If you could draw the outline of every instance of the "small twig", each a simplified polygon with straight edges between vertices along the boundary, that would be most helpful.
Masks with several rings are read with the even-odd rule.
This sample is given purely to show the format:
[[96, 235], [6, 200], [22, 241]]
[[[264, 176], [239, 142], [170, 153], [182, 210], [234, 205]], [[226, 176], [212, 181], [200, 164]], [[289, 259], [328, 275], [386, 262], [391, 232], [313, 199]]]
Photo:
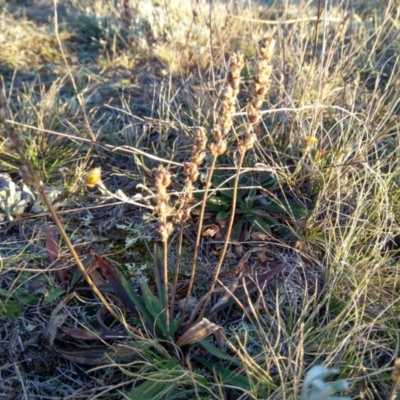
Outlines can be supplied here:
[[105, 144], [85, 138], [81, 137], [45, 129], [38, 128], [32, 125], [24, 124], [15, 121], [9, 120], [4, 121], [10, 125], [14, 125], [40, 132], [53, 134], [61, 137], [65, 137], [71, 139], [69, 140], [74, 140], [92, 144], [93, 143], [102, 148], [112, 151], [120, 151], [129, 154], [137, 154], [142, 155], [152, 160], [177, 166], [182, 166], [184, 164], [173, 161], [161, 158], [131, 146], [116, 146]]
[[241, 20], [258, 23], [272, 25], [281, 25], [292, 24], [302, 22], [319, 22], [322, 20], [324, 20], [328, 22], [336, 22], [340, 23], [342, 22], [344, 18], [330, 17], [322, 17], [320, 16], [304, 18], [300, 18], [280, 21], [274, 20], [265, 20], [246, 17], [235, 15], [230, 15], [230, 17]]

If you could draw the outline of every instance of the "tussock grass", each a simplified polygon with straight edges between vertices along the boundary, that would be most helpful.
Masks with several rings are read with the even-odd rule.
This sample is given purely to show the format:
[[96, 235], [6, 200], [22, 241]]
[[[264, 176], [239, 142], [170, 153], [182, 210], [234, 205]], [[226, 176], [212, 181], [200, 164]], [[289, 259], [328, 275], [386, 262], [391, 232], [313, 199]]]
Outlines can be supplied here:
[[[56, 229], [47, 212], [34, 213], [36, 201], [30, 200], [23, 210], [0, 223], [0, 331], [5, 344], [0, 352], [0, 380], [22, 398], [62, 397], [67, 398], [149, 398], [298, 399], [305, 375], [316, 364], [335, 369], [349, 384], [348, 395], [357, 398], [388, 398], [395, 395], [396, 375], [390, 374], [399, 351], [399, 176], [400, 8], [393, 2], [333, 2], [326, 4], [255, 2], [241, 4], [165, 1], [125, 2], [120, 8], [105, 1], [69, 0], [49, 11], [53, 5], [36, 2], [7, 3], [0, 14], [0, 72], [6, 100], [0, 134], [0, 169], [20, 192], [24, 186], [17, 171], [29, 160], [49, 187], [62, 186], [63, 208], [57, 208], [59, 219], [87, 269], [90, 249], [109, 259], [127, 279], [143, 276], [156, 294], [157, 273], [151, 267], [153, 242], [163, 239], [164, 292], [159, 294], [166, 313], [166, 336], [156, 339], [148, 325], [138, 329], [118, 298], [102, 299], [116, 318], [101, 311], [101, 304], [83, 281], [67, 293], [62, 273], [73, 283], [75, 262], [61, 240], [58, 256], [52, 259], [48, 233]], [[184, 332], [197, 299], [206, 296], [198, 315], [219, 304], [212, 289], [234, 291], [241, 275], [253, 278], [281, 266], [283, 271], [274, 279], [235, 300], [231, 308], [213, 313], [212, 325], [224, 328], [223, 345], [225, 359], [200, 346], [181, 346], [171, 332], [177, 319]], [[77, 360], [76, 344], [107, 351], [102, 365]], [[258, 41], [271, 36], [276, 43], [265, 65]], [[83, 328], [99, 339], [87, 342], [62, 328]], [[101, 167], [101, 180], [85, 187], [86, 175], [92, 167]], [[98, 336], [106, 328], [121, 336], [112, 340]], [[100, 276], [90, 275], [97, 286], [107, 282]], [[23, 150], [24, 160], [14, 152], [16, 144]], [[30, 368], [31, 358], [40, 358], [37, 368]], [[34, 178], [23, 168], [25, 183]], [[136, 355], [124, 359], [124, 347]], [[207, 362], [225, 369], [213, 370]]]

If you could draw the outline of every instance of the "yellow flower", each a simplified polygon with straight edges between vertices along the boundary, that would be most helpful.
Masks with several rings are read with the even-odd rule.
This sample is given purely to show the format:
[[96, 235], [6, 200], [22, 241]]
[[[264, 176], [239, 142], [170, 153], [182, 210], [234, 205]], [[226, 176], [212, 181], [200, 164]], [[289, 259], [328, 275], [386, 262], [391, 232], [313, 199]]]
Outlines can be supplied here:
[[87, 175], [86, 176], [86, 185], [89, 187], [93, 187], [101, 182], [101, 167], [96, 167], [89, 171]]
[[318, 143], [318, 139], [316, 137], [310, 136], [306, 136], [305, 138], [305, 142], [307, 146], [308, 147], [312, 147], [316, 144]]

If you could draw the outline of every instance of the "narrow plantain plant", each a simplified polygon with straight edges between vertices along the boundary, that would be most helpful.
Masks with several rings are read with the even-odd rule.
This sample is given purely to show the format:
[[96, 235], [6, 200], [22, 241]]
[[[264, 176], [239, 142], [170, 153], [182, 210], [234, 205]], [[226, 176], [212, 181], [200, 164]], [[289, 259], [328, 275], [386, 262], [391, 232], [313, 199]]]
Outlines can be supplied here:
[[[79, 268], [79, 274], [75, 274], [67, 286], [68, 296], [73, 295], [82, 276], [111, 315], [123, 325], [133, 340], [124, 346], [64, 349], [56, 339], [56, 330], [63, 323], [64, 319], [55, 312], [47, 334], [53, 349], [71, 360], [98, 367], [113, 363], [129, 375], [137, 377], [134, 390], [127, 396], [132, 399], [165, 398], [166, 393], [176, 390], [177, 385], [172, 377], [177, 369], [181, 375], [184, 366], [190, 371], [195, 390], [210, 391], [210, 385], [199, 377], [198, 371], [204, 370], [220, 384], [261, 399], [265, 396], [265, 389], [244, 375], [241, 362], [232, 351], [228, 353], [225, 349], [226, 340], [223, 327], [212, 320], [229, 307], [239, 306], [247, 316], [245, 302], [250, 301], [250, 296], [283, 271], [283, 266], [261, 274], [255, 280], [242, 278], [239, 271], [233, 287], [227, 288], [220, 280], [220, 273], [228, 248], [237, 213], [237, 204], [242, 211], [246, 205], [239, 188], [245, 156], [253, 147], [257, 140], [261, 118], [260, 108], [269, 88], [271, 65], [275, 42], [271, 37], [261, 41], [259, 48], [260, 56], [257, 62], [258, 74], [254, 79], [253, 98], [248, 104], [247, 113], [248, 122], [243, 138], [237, 140], [238, 158], [229, 200], [230, 206], [222, 211], [227, 212], [227, 228], [224, 242], [210, 286], [203, 297], [191, 304], [203, 227], [203, 223], [213, 179], [219, 179], [214, 174], [218, 160], [227, 150], [228, 140], [233, 124], [243, 59], [239, 54], [232, 55], [231, 66], [223, 93], [219, 117], [212, 131], [212, 141], [209, 147], [211, 160], [201, 206], [189, 285], [180, 311], [175, 313], [175, 300], [180, 264], [176, 265], [173, 281], [170, 286], [168, 259], [168, 240], [174, 229], [174, 224], [180, 225], [177, 255], [181, 254], [183, 223], [189, 218], [192, 208], [193, 192], [199, 174], [198, 169], [205, 157], [207, 137], [202, 129], [198, 130], [190, 159], [185, 165], [184, 172], [186, 179], [180, 205], [171, 206], [168, 188], [171, 183], [171, 176], [168, 170], [162, 166], [158, 168], [155, 180], [155, 210], [158, 220], [158, 229], [162, 246], [156, 244], [154, 248], [154, 273], [156, 284], [156, 295], [149, 285], [139, 279], [135, 286], [130, 282], [96, 252], [92, 252], [92, 260], [99, 266], [108, 286], [94, 282], [94, 267], [90, 267], [90, 259], [82, 262], [75, 250], [45, 191], [45, 186], [31, 162], [25, 155], [22, 138], [12, 125], [8, 125], [5, 116], [6, 103], [4, 94], [0, 95], [0, 123], [4, 124], [8, 132], [7, 151], [16, 153], [22, 161], [21, 174], [25, 183], [40, 194]], [[101, 181], [100, 170], [88, 176], [88, 185], [98, 185], [106, 190]], [[130, 313], [128, 317], [107, 298], [107, 293], [111, 293], [119, 299], [119, 305]], [[134, 366], [148, 363], [150, 357], [160, 359], [144, 372]], [[118, 334], [104, 331], [94, 335], [100, 339], [112, 338]], [[74, 337], [84, 336], [81, 331], [63, 330]], [[211, 306], [211, 296], [222, 293], [221, 299]], [[211, 335], [216, 336], [218, 347], [206, 338]], [[253, 214], [245, 215], [249, 222], [254, 222]], [[131, 366], [119, 366], [121, 362], [132, 362]], [[209, 359], [217, 359], [219, 363], [212, 363]], [[187, 381], [183, 380], [180, 385], [188, 385]], [[216, 288], [217, 282], [222, 288]]]

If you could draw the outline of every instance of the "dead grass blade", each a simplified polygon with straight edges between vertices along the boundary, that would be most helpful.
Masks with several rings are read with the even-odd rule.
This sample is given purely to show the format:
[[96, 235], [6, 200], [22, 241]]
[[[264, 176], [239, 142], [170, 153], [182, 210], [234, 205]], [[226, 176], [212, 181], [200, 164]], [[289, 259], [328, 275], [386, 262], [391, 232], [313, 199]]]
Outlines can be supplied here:
[[129, 336], [127, 335], [122, 335], [116, 332], [92, 331], [86, 329], [80, 328], [60, 327], [60, 330], [64, 333], [75, 339], [88, 341], [101, 339], [104, 340], [112, 340], [126, 338]]

